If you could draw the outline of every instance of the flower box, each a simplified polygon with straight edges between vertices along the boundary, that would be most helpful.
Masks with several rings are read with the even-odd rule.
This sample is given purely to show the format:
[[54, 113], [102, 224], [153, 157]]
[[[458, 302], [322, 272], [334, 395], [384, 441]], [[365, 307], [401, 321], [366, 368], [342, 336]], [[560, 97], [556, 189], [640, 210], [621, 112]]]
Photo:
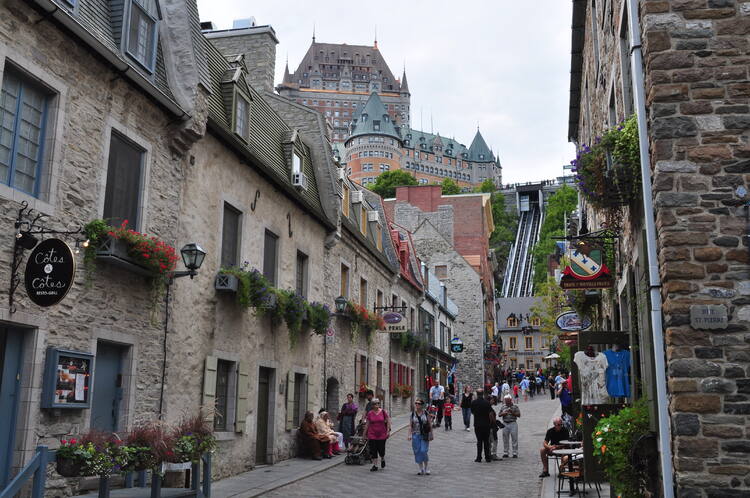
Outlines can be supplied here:
[[225, 292], [229, 292], [236, 293], [238, 289], [239, 283], [239, 279], [234, 275], [226, 273], [218, 273], [215, 279], [214, 286], [217, 291]]
[[155, 276], [153, 271], [138, 264], [129, 256], [128, 252], [129, 246], [127, 242], [121, 239], [110, 237], [106, 237], [101, 244], [96, 250], [96, 258], [132, 272], [138, 274], [150, 277]]
[[62, 458], [58, 457], [56, 461], [56, 470], [58, 474], [66, 478], [77, 477], [81, 476], [82, 469], [83, 465], [80, 461], [68, 458]]

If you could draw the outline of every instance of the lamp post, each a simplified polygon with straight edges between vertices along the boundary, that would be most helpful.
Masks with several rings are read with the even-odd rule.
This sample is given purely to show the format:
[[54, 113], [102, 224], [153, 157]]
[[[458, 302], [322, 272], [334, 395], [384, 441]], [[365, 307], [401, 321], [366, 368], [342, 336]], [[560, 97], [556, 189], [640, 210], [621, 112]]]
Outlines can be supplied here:
[[167, 355], [167, 338], [169, 322], [169, 304], [171, 287], [175, 279], [188, 276], [193, 279], [205, 258], [206, 252], [198, 245], [194, 243], [188, 243], [180, 250], [184, 266], [188, 269], [181, 271], [174, 271], [166, 276], [165, 309], [163, 344], [163, 350], [162, 371], [159, 404], [159, 412], [158, 417], [160, 421], [163, 417], [163, 408]]

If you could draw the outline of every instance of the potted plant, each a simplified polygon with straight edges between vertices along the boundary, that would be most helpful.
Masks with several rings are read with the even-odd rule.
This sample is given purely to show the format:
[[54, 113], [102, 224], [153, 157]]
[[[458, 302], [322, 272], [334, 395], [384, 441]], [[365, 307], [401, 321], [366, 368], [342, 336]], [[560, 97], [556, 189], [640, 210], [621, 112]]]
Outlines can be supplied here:
[[394, 384], [391, 389], [391, 394], [393, 397], [397, 397], [401, 396], [401, 385], [399, 384]]
[[325, 304], [314, 302], [308, 304], [307, 315], [308, 324], [314, 333], [321, 335], [325, 335], [330, 324], [331, 316], [330, 308]]
[[91, 431], [78, 438], [63, 439], [56, 453], [56, 469], [59, 474], [65, 477], [97, 476], [109, 477], [113, 470], [119, 470], [122, 460], [120, 449], [121, 442], [112, 435], [97, 431]]
[[125, 438], [125, 444], [120, 448], [125, 456], [125, 462], [122, 470], [127, 471], [138, 471], [156, 468], [161, 462], [167, 460], [167, 453], [169, 446], [168, 438], [162, 426], [154, 423], [135, 425]]
[[173, 442], [172, 457], [171, 461], [176, 463], [189, 462], [195, 463], [199, 461], [202, 455], [207, 452], [212, 452], [216, 447], [216, 440], [211, 426], [203, 416], [197, 414], [197, 416], [185, 418], [175, 427], [171, 436]]
[[401, 385], [401, 389], [400, 390], [402, 398], [406, 399], [411, 397], [413, 393], [413, 389], [412, 386], [404, 384], [405, 385]]

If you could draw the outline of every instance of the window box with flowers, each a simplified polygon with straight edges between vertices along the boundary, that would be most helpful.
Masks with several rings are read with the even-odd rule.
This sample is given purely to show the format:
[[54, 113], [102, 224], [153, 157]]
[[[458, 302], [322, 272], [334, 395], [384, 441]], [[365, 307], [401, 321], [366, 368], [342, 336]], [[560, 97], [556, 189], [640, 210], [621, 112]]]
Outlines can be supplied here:
[[576, 157], [571, 163], [576, 182], [581, 193], [590, 205], [599, 210], [616, 210], [637, 200], [640, 190], [640, 162], [637, 120], [632, 116], [615, 128], [608, 130], [591, 145], [583, 144]]
[[381, 315], [368, 311], [365, 307], [347, 300], [345, 311], [345, 315], [350, 319], [351, 341], [355, 342], [359, 335], [360, 331], [364, 330], [367, 339], [368, 345], [371, 345], [374, 339], [374, 331], [385, 329], [385, 323]]

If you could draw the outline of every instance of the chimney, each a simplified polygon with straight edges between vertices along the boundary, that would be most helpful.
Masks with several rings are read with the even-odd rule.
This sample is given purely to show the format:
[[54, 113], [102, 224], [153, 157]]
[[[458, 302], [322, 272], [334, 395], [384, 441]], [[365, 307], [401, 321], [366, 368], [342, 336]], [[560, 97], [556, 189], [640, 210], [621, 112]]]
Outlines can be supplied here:
[[203, 33], [224, 56], [244, 55], [245, 61], [248, 71], [248, 79], [251, 85], [259, 92], [273, 92], [277, 38], [274, 30], [270, 25], [262, 26], [257, 26], [254, 18], [234, 20], [233, 29], [208, 31]]

